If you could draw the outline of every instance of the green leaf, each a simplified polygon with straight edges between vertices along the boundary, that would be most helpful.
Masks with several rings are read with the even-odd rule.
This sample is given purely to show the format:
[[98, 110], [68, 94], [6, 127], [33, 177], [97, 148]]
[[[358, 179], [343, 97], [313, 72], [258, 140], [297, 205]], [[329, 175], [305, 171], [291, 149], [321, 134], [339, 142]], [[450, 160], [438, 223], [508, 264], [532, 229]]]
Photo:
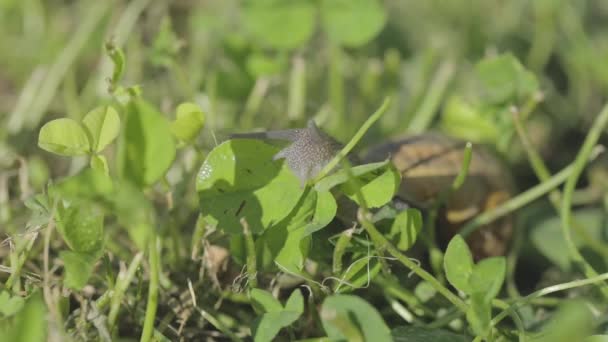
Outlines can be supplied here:
[[3, 341], [36, 342], [42, 342], [46, 341], [47, 329], [47, 315], [45, 306], [40, 292], [34, 292], [26, 301], [22, 309], [14, 315], [14, 319], [10, 322], [6, 320], [0, 321], [0, 335]]
[[276, 75], [286, 68], [286, 60], [283, 55], [276, 56], [273, 58], [266, 55], [262, 53], [254, 53], [249, 56], [247, 60], [247, 69], [250, 74], [257, 78], [265, 76]]
[[310, 37], [314, 30], [315, 18], [315, 8], [309, 1], [303, 0], [292, 0], [288, 1], [274, 0], [257, 0], [251, 2], [243, 8], [243, 13], [244, 19], [242, 22], [246, 30], [250, 32], [253, 37], [269, 47], [279, 49], [292, 49], [303, 45]]
[[[565, 272], [571, 271], [573, 266], [570, 257], [563, 251], [567, 250], [567, 245], [561, 232], [561, 222], [559, 216], [549, 216], [525, 224], [530, 231], [530, 240], [535, 248], [546, 258]], [[605, 213], [603, 209], [593, 209], [587, 208], [577, 210], [573, 212], [573, 218], [585, 231], [591, 238], [600, 241], [604, 241], [607, 231], [604, 224], [605, 217]], [[573, 239], [575, 244], [579, 249], [585, 246], [584, 240], [579, 237], [579, 234], [574, 234]]]
[[397, 246], [401, 251], [406, 251], [413, 246], [422, 227], [422, 216], [419, 210], [412, 208], [408, 208], [408, 209], [401, 211], [396, 217], [391, 227], [390, 236], [398, 236], [398, 241]]
[[444, 258], [444, 267], [448, 281], [456, 288], [461, 291], [468, 294], [472, 293], [469, 284], [469, 279], [473, 271], [473, 259], [467, 244], [460, 235], [456, 235], [449, 243]]
[[473, 271], [469, 279], [469, 286], [472, 292], [485, 294], [487, 300], [491, 300], [497, 296], [501, 288], [505, 278], [506, 270], [506, 262], [504, 257], [491, 257], [480, 261], [479, 263], [474, 266]]
[[594, 336], [589, 336], [584, 339], [583, 342], [608, 342], [608, 335], [592, 335]]
[[179, 139], [186, 142], [192, 142], [198, 135], [203, 127], [205, 118], [204, 114], [198, 105], [193, 103], [182, 103], [177, 107], [176, 114], [176, 119], [171, 124], [171, 130], [174, 136]]
[[468, 102], [458, 95], [454, 95], [448, 98], [448, 99], [443, 107], [440, 124], [443, 131], [455, 136], [465, 138], [471, 141], [480, 142], [493, 143], [497, 140], [501, 133], [499, 126], [493, 116], [486, 113], [487, 110]]
[[275, 312], [282, 312], [283, 308], [282, 304], [278, 300], [274, 298], [270, 292], [259, 289], [252, 289], [250, 292], [250, 297], [252, 302], [252, 306], [259, 311], [264, 313]]
[[109, 170], [108, 165], [106, 159], [103, 155], [93, 155], [90, 162], [91, 168], [95, 170], [103, 173], [107, 175], [109, 175]]
[[327, 226], [333, 219], [336, 215], [337, 211], [337, 205], [336, 201], [331, 192], [327, 191], [317, 191], [316, 201], [316, 205], [314, 211], [314, 215], [311, 222], [307, 224], [304, 228], [304, 236], [307, 236]]
[[[315, 190], [320, 192], [325, 191], [329, 191], [334, 187], [341, 184], [345, 183], [349, 180], [348, 171], [342, 169], [338, 171], [325, 177], [318, 182], [314, 186]], [[365, 164], [356, 166], [351, 168], [352, 175], [355, 177], [358, 177], [366, 174], [386, 167], [390, 162], [390, 160], [386, 160], [381, 162]]]
[[25, 302], [24, 298], [17, 296], [12, 296], [6, 291], [2, 291], [0, 294], [0, 314], [4, 317], [9, 317], [13, 315], [21, 310]]
[[118, 136], [120, 129], [120, 119], [118, 114], [114, 108], [110, 106], [102, 106], [90, 111], [83, 119], [83, 125], [88, 135], [92, 152], [100, 152]]
[[284, 311], [280, 312], [273, 312], [264, 314], [256, 319], [253, 324], [252, 332], [255, 342], [259, 342], [272, 341], [282, 328], [290, 325], [298, 319], [300, 315], [290, 311]]
[[80, 201], [77, 203], [72, 203], [69, 205], [59, 204], [57, 211], [57, 227], [65, 242], [72, 250], [78, 252], [96, 254], [102, 251], [104, 240], [103, 224], [104, 218], [103, 213], [99, 210], [93, 207], [93, 205], [84, 201]]
[[494, 104], [499, 104], [523, 99], [532, 95], [532, 93], [538, 89], [538, 82], [532, 73], [524, 69], [520, 62], [512, 54], [505, 54], [497, 56], [486, 58], [479, 62], [475, 68], [476, 75], [481, 83], [480, 88], [482, 92], [483, 100]]
[[47, 123], [40, 129], [38, 140], [38, 146], [47, 151], [57, 154], [67, 156], [75, 156], [87, 154], [90, 150], [89, 140], [85, 131], [81, 125], [77, 121], [67, 118], [60, 118]]
[[127, 106], [127, 116], [125, 126], [125, 137], [122, 149], [121, 171], [125, 177], [140, 186], [148, 186], [162, 178], [171, 165], [175, 157], [175, 145], [171, 133], [168, 120], [152, 106], [139, 98], [134, 98]]
[[470, 342], [470, 339], [463, 335], [460, 335], [446, 330], [429, 328], [421, 326], [400, 326], [402, 327], [397, 327], [392, 330], [393, 341], [398, 342]]
[[273, 156], [279, 151], [277, 148], [256, 140], [239, 139], [227, 141], [214, 148], [208, 155], [198, 174], [196, 186], [199, 196], [202, 214], [210, 217], [218, 222], [218, 228], [232, 234], [242, 234], [240, 219], [245, 217], [252, 232], [259, 233], [273, 225], [278, 223], [288, 215], [296, 205], [303, 193], [298, 180], [282, 161], [272, 161]]
[[285, 305], [285, 311], [291, 311], [297, 313], [301, 315], [304, 311], [304, 299], [300, 290], [296, 289], [291, 294], [288, 300]]
[[376, 309], [371, 305], [359, 297], [351, 295], [334, 295], [326, 298], [322, 305], [321, 314], [323, 326], [327, 334], [331, 339], [348, 340], [344, 333], [346, 331], [357, 330], [361, 332], [363, 341], [392, 341], [390, 330]]
[[93, 271], [94, 265], [97, 259], [94, 255], [69, 251], [60, 251], [60, 257], [64, 263], [65, 272], [64, 283], [66, 287], [76, 290], [82, 289], [87, 283]]
[[300, 317], [304, 309], [304, 301], [300, 291], [298, 290], [293, 291], [286, 304], [285, 308], [281, 305], [279, 301], [274, 298], [269, 292], [257, 289], [252, 289], [250, 294], [254, 308], [265, 313], [258, 318], [254, 322], [252, 331], [255, 341], [271, 341], [277, 335], [281, 328], [291, 325], [294, 322]]
[[387, 17], [386, 13], [382, 5], [376, 0], [322, 0], [321, 4], [322, 24], [330, 39], [339, 44], [350, 47], [359, 47], [365, 44], [375, 37], [381, 30], [384, 27]]
[[484, 293], [472, 293], [470, 300], [470, 305], [468, 306], [466, 314], [467, 320], [471, 326], [472, 329], [476, 335], [484, 337], [487, 336], [490, 330], [491, 312], [491, 301], [487, 299]]
[[[391, 162], [385, 168], [376, 170], [359, 177], [360, 183], [363, 183], [359, 189], [368, 208], [377, 208], [391, 201], [394, 197], [399, 188], [401, 175]], [[341, 185], [341, 189], [346, 196], [360, 205], [359, 199], [356, 193], [358, 186], [355, 182], [350, 181]]]

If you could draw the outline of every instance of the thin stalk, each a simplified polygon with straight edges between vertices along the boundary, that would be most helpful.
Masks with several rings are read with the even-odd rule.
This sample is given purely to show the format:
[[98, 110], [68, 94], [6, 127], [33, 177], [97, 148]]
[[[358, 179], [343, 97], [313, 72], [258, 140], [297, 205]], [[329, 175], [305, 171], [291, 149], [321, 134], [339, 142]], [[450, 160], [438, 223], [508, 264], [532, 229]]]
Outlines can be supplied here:
[[[551, 176], [550, 171], [549, 170], [529, 139], [529, 136], [522, 122], [521, 116], [517, 109], [512, 110], [513, 116], [513, 120], [516, 131], [525, 150], [530, 164], [538, 179], [542, 182], [547, 181]], [[608, 259], [608, 249], [599, 241], [595, 239], [575, 220], [573, 220], [572, 225], [577, 234], [584, 240], [587, 245], [607, 259]], [[560, 191], [556, 189], [549, 193], [548, 198], [558, 214], [560, 213], [560, 202], [562, 197]]]
[[342, 258], [345, 252], [347, 247], [351, 240], [353, 232], [353, 229], [349, 229], [342, 232], [339, 237], [337, 241], [334, 249], [333, 258], [332, 272], [335, 274], [341, 274], [343, 266], [342, 262]]
[[[572, 213], [572, 196], [579, 178], [583, 171], [592, 153], [593, 148], [599, 139], [601, 134], [608, 123], [608, 105], [605, 106], [595, 120], [573, 164], [573, 169], [564, 186], [561, 211], [562, 232], [569, 252], [571, 257], [589, 279], [598, 274], [579, 252], [571, 237]], [[608, 300], [608, 285], [602, 284], [600, 288], [604, 297]]]
[[379, 232], [369, 218], [370, 214], [361, 208], [360, 208], [357, 215], [360, 222], [369, 235], [376, 246], [378, 250], [385, 250], [392, 256], [401, 262], [403, 265], [411, 270], [421, 278], [426, 281], [455, 306], [459, 308], [461, 311], [466, 312], [467, 308], [467, 304], [457, 296], [451, 292], [429, 273], [422, 269], [419, 265], [403, 254]]
[[198, 306], [196, 307], [201, 316], [217, 329], [230, 339], [232, 341], [243, 341], [231, 331], [218, 319], [205, 310], [201, 309]]
[[240, 222], [243, 228], [243, 236], [245, 240], [246, 258], [247, 270], [248, 278], [249, 282], [248, 283], [250, 288], [257, 288], [257, 258], [255, 248], [255, 244], [248, 224], [245, 218], [241, 218]]
[[450, 195], [459, 189], [466, 179], [471, 161], [472, 157], [472, 144], [468, 141], [465, 146], [462, 164], [458, 174], [450, 186], [450, 187], [441, 192], [438, 197], [434, 202], [433, 206], [430, 212], [429, 218], [426, 223], [426, 230], [430, 236], [428, 243], [429, 245], [431, 261], [431, 265], [436, 275], [438, 275], [439, 279], [443, 282], [443, 275], [442, 271], [443, 261], [443, 252], [437, 247], [435, 235], [436, 229], [435, 225], [440, 207], [445, 204]]
[[139, 267], [144, 254], [140, 252], [135, 255], [132, 260], [127, 270], [125, 275], [118, 280], [116, 284], [114, 289], [114, 293], [111, 298], [110, 310], [108, 316], [108, 325], [111, 331], [114, 327], [115, 323], [118, 316], [118, 312], [125, 292], [132, 280], [135, 275], [135, 273]]
[[54, 62], [46, 75], [32, 98], [28, 99], [29, 106], [17, 107], [11, 114], [7, 125], [9, 132], [14, 133], [19, 132], [23, 126], [30, 128], [35, 127], [41, 120], [51, 102], [56, 96], [57, 90], [72, 65], [91, 38], [95, 31], [98, 25], [106, 15], [115, 1], [99, 1], [93, 3], [89, 6], [85, 6], [86, 12], [83, 16], [79, 26], [72, 31], [74, 33]]
[[371, 126], [385, 113], [389, 106], [391, 102], [390, 98], [386, 97], [379, 109], [375, 112], [369, 117], [346, 145], [342, 149], [318, 174], [313, 181], [314, 184], [324, 177], [335, 168], [338, 164], [355, 146]]
[[[20, 283], [15, 281], [20, 278], [21, 271], [24, 264], [27, 259], [30, 252], [39, 234], [35, 232], [31, 239], [24, 244], [24, 248], [16, 252], [16, 263], [13, 265], [11, 265], [11, 273], [9, 277], [4, 285], [4, 289], [11, 289], [15, 285]], [[18, 289], [14, 288], [13, 291], [18, 292]]]
[[556, 285], [550, 286], [534, 292], [510, 305], [509, 307], [505, 309], [490, 322], [493, 327], [508, 315], [518, 308], [540, 297], [553, 293], [563, 291], [574, 288], [589, 285], [608, 280], [608, 273], [603, 273], [603, 274], [593, 277], [585, 279], [573, 281]]
[[149, 258], [148, 262], [150, 271], [150, 276], [148, 292], [148, 297], [142, 333], [140, 340], [142, 342], [146, 342], [151, 341], [153, 334], [158, 302], [159, 280], [159, 272], [158, 265], [159, 261], [158, 254], [157, 240], [156, 231], [151, 231], [148, 243]]
[[563, 183], [570, 175], [573, 169], [573, 164], [570, 164], [559, 172], [547, 180], [528, 190], [493, 208], [492, 210], [486, 211], [472, 219], [459, 233], [461, 236], [465, 237], [481, 227], [512, 212], [545, 195]]
[[455, 72], [455, 65], [451, 60], [447, 60], [440, 65], [431, 83], [423, 101], [409, 125], [408, 130], [411, 133], [420, 133], [428, 129], [436, 115], [443, 95], [445, 92]]

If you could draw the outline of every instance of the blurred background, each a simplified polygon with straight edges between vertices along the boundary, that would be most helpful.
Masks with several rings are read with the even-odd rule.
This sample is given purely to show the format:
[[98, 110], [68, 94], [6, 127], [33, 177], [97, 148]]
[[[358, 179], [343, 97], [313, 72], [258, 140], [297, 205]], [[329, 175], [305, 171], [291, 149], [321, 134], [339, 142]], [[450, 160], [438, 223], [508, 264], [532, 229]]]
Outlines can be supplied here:
[[[513, 0], [509, 1], [467, 0], [334, 0], [178, 1], [146, 0], [118, 1], [0, 0], [0, 225], [8, 232], [17, 231], [30, 215], [21, 200], [41, 190], [48, 181], [76, 173], [86, 165], [86, 160], [54, 156], [37, 147], [38, 129], [52, 118], [67, 117], [79, 120], [94, 107], [112, 101], [107, 82], [114, 68], [103, 47], [108, 41], [125, 50], [126, 62], [123, 86], [140, 85], [144, 97], [172, 119], [175, 106], [185, 101], [198, 103], [206, 115], [205, 129], [194, 145], [179, 151], [168, 181], [185, 187], [180, 209], [187, 218], [198, 213], [197, 197], [190, 179], [180, 178], [185, 170], [198, 170], [202, 156], [231, 132], [303, 126], [309, 117], [338, 139], [346, 142], [387, 95], [393, 99], [391, 108], [363, 139], [361, 148], [404, 134], [435, 130], [492, 147], [507, 161], [522, 191], [537, 183], [512, 124], [515, 112], [524, 120], [532, 142], [553, 173], [573, 161], [591, 124], [608, 99], [608, 0]], [[572, 271], [559, 239], [559, 220], [548, 204], [542, 201], [522, 210], [520, 227], [529, 228], [522, 254], [526, 261], [521, 272], [535, 269], [523, 286], [537, 287], [541, 277], [554, 280]], [[596, 239], [606, 239], [606, 202], [599, 188], [606, 188], [605, 168], [601, 160], [590, 170], [577, 193], [577, 217]], [[599, 271], [606, 271], [605, 258], [595, 260]]]

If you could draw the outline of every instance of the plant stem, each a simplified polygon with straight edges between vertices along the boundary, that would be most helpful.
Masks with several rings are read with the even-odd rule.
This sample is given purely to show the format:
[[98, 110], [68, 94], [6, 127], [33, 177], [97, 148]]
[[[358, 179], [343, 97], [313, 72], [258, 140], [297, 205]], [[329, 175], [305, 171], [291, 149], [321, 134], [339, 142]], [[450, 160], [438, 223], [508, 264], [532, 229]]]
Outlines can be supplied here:
[[257, 259], [254, 241], [248, 224], [245, 218], [241, 218], [240, 222], [243, 228], [243, 236], [245, 240], [246, 258], [247, 270], [248, 278], [249, 282], [248, 283], [250, 288], [257, 288]]
[[152, 336], [153, 336], [158, 300], [159, 278], [157, 240], [156, 232], [152, 229], [150, 233], [148, 244], [149, 258], [148, 262], [150, 271], [149, 279], [148, 300], [145, 315], [142, 334], [140, 340], [142, 342], [146, 342], [151, 341]]
[[420, 133], [428, 129], [438, 111], [437, 110], [441, 101], [440, 101], [455, 71], [454, 63], [450, 60], [446, 60], [440, 65], [426, 93], [427, 94], [408, 127], [408, 132], [413, 133]]
[[111, 331], [115, 324], [122, 299], [126, 290], [140, 265], [141, 261], [143, 257], [143, 253], [141, 252], [135, 255], [132, 260], [128, 268], [124, 277], [120, 278], [117, 282], [114, 289], [114, 293], [111, 300], [110, 310], [108, 316], [108, 325]]
[[[16, 263], [11, 265], [11, 273], [9, 277], [4, 285], [4, 289], [9, 290], [15, 285], [20, 283], [15, 281], [19, 279], [21, 272], [23, 266], [28, 257], [29, 253], [33, 246], [38, 236], [38, 233], [34, 233], [32, 237], [26, 242], [24, 242], [24, 247], [17, 251], [16, 251], [15, 255]], [[18, 289], [12, 289], [17, 293]]]
[[608, 273], [603, 273], [603, 274], [593, 277], [587, 279], [577, 280], [565, 283], [555, 285], [544, 288], [533, 293], [512, 304], [495, 317], [491, 322], [491, 326], [495, 326], [497, 324], [508, 315], [519, 307], [530, 302], [534, 299], [553, 293], [566, 290], [573, 288], [589, 285], [608, 280]]
[[[570, 228], [572, 224], [572, 196], [579, 178], [583, 171], [595, 145], [599, 139], [601, 134], [608, 123], [608, 105], [605, 106], [595, 120], [573, 164], [572, 171], [564, 186], [561, 211], [562, 232], [569, 252], [571, 257], [580, 269], [581, 268], [585, 275], [589, 278], [597, 276], [597, 273], [579, 252], [572, 238]], [[600, 288], [605, 299], [608, 299], [608, 285], [602, 284]]]
[[[529, 161], [538, 179], [543, 182], [547, 181], [551, 176], [550, 172], [542, 159], [530, 141], [527, 131], [522, 122], [522, 118], [518, 110], [514, 108], [513, 113], [513, 120], [516, 131], [525, 150]], [[594, 239], [576, 220], [572, 220], [572, 225], [577, 234], [584, 240], [587, 245], [607, 259], [608, 259], [608, 249], [605, 248], [601, 242]], [[552, 205], [558, 214], [560, 214], [560, 201], [562, 197], [560, 191], [556, 189], [549, 193], [549, 199]]]
[[532, 188], [516, 196], [496, 207], [477, 216], [466, 225], [459, 233], [461, 235], [466, 238], [470, 234], [482, 226], [487, 224], [508, 214], [543, 196], [567, 180], [573, 169], [573, 165], [571, 164], [566, 167], [545, 182], [543, 182]]
[[342, 159], [351, 151], [366, 132], [387, 110], [391, 102], [390, 98], [386, 97], [379, 109], [375, 112], [369, 117], [346, 145], [342, 149], [318, 174], [313, 181], [314, 184], [324, 177], [335, 168]]
[[385, 250], [392, 256], [400, 261], [405, 266], [411, 270], [424, 280], [428, 282], [440, 293], [454, 305], [464, 312], [467, 310], [467, 305], [457, 296], [451, 292], [445, 287], [435, 278], [410, 259], [404, 255], [378, 231], [369, 218], [369, 214], [362, 208], [360, 208], [358, 214], [359, 221], [372, 239], [378, 250]]

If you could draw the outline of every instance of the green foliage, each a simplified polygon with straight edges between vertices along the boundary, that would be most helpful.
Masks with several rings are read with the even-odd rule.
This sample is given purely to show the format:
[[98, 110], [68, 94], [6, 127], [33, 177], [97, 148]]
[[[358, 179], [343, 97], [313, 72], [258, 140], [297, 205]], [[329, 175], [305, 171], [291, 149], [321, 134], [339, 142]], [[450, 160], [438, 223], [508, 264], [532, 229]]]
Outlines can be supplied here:
[[204, 125], [205, 117], [199, 106], [193, 103], [182, 103], [177, 107], [175, 120], [171, 124], [171, 131], [175, 137], [184, 142], [192, 143], [199, 134]]
[[125, 134], [123, 143], [121, 147], [121, 167], [120, 171], [123, 176], [139, 186], [148, 186], [162, 178], [173, 162], [175, 157], [175, 145], [168, 120], [150, 104], [139, 98], [134, 98], [128, 104], [126, 110]]
[[299, 290], [294, 290], [284, 306], [269, 293], [269, 292], [257, 289], [253, 289], [250, 293], [253, 307], [262, 314], [253, 322], [252, 333], [255, 341], [259, 342], [266, 341], [272, 341], [282, 328], [287, 327], [294, 323], [302, 314], [304, 310], [304, 298]]
[[47, 123], [41, 128], [38, 139], [38, 143], [39, 147], [47, 151], [66, 156], [72, 156], [85, 155], [91, 149], [89, 139], [83, 127], [77, 121], [67, 118], [57, 119]]
[[315, 9], [311, 1], [307, 0], [282, 1], [278, 0], [264, 0], [262, 1], [249, 1], [243, 9], [243, 24], [246, 30], [257, 40], [263, 45], [271, 48], [282, 49], [292, 49], [301, 46], [309, 39], [313, 32], [315, 23]]
[[467, 337], [441, 329], [434, 329], [423, 327], [411, 326], [395, 327], [391, 332], [394, 342], [425, 342], [429, 341], [440, 342], [464, 342], [471, 341]]
[[409, 250], [415, 243], [423, 225], [421, 212], [417, 209], [409, 208], [398, 213], [391, 226], [388, 236], [396, 241], [396, 245], [400, 250], [405, 251]]
[[[40, 292], [35, 292], [28, 297], [20, 309], [8, 320], [4, 320], [0, 322], [0, 335], [8, 341], [39, 342], [46, 341], [47, 327], [47, 322], [45, 317], [47, 312]], [[16, 305], [14, 300], [11, 305]]]
[[95, 109], [86, 114], [82, 121], [85, 129], [89, 138], [90, 146], [92, 152], [100, 152], [117, 137], [120, 129], [120, 119], [118, 114], [115, 109], [110, 106], [103, 106]]
[[92, 273], [96, 258], [92, 255], [88, 253], [84, 253], [69, 251], [62, 251], [59, 258], [63, 261], [65, 270], [64, 285], [69, 288], [79, 290], [83, 288], [87, 283]]
[[385, 24], [387, 16], [385, 10], [377, 0], [321, 0], [322, 24], [329, 38], [336, 43], [349, 47], [359, 47], [367, 43], [378, 34]]
[[337, 340], [358, 341], [392, 341], [390, 330], [376, 309], [364, 300], [358, 297], [350, 295], [333, 295], [324, 300], [321, 310], [321, 316], [323, 320], [323, 326], [329, 338]]
[[23, 297], [17, 296], [11, 296], [7, 291], [2, 291], [0, 294], [0, 313], [2, 314], [3, 318], [12, 316], [23, 308], [25, 301]]
[[444, 267], [448, 281], [455, 287], [469, 296], [470, 300], [466, 315], [467, 319], [476, 335], [481, 336], [487, 336], [490, 332], [490, 327], [492, 300], [497, 297], [505, 278], [506, 270], [506, 262], [504, 257], [494, 257], [485, 259], [474, 265], [470, 250], [461, 235], [456, 235], [449, 243], [444, 259]]
[[196, 189], [199, 194], [201, 209], [202, 213], [216, 221], [218, 228], [233, 234], [242, 234], [240, 219], [245, 218], [252, 232], [259, 233], [282, 220], [290, 213], [304, 192], [299, 186], [297, 179], [286, 166], [279, 162], [272, 162], [273, 156], [280, 150], [259, 141], [239, 140], [231, 140], [223, 143], [210, 152], [201, 167], [197, 177]]

